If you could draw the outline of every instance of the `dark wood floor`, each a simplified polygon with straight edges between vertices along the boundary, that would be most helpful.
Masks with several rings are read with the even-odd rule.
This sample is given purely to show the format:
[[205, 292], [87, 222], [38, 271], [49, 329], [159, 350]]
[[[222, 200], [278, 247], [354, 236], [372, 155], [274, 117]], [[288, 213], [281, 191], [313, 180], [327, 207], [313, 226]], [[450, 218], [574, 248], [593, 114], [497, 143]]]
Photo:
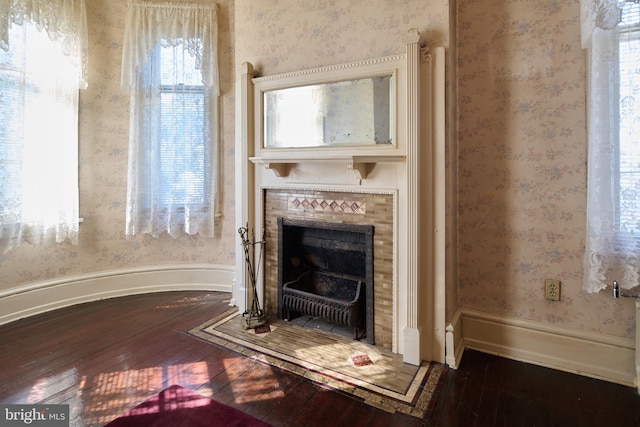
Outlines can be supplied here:
[[449, 370], [433, 412], [427, 420], [390, 414], [361, 403], [345, 395], [329, 391], [300, 378], [199, 340], [185, 333], [188, 329], [228, 309], [228, 294], [193, 292], [173, 292], [119, 298], [79, 305], [0, 326], [0, 403], [61, 403], [70, 405], [73, 426], [102, 425], [171, 384], [179, 384], [235, 407], [277, 426], [574, 426], [640, 426], [640, 397], [634, 389], [466, 350], [459, 370]]

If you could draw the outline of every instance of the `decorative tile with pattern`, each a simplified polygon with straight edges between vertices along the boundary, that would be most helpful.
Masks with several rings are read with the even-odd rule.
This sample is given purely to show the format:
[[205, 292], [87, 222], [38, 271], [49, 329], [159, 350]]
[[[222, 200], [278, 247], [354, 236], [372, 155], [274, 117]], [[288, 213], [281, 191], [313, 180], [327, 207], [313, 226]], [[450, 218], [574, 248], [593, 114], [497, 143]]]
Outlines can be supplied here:
[[309, 198], [289, 197], [288, 200], [288, 210], [298, 210], [302, 209], [323, 212], [337, 213], [356, 214], [362, 215], [366, 214], [366, 201], [350, 201]]

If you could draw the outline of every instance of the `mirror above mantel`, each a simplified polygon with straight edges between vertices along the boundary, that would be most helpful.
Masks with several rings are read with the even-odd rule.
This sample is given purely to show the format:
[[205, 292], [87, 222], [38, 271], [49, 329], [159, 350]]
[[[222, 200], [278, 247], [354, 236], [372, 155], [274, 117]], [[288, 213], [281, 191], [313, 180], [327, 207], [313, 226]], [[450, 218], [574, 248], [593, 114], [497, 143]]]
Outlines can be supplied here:
[[315, 84], [265, 91], [263, 95], [263, 116], [264, 135], [263, 142], [265, 148], [292, 148], [375, 145], [393, 143], [395, 90], [393, 84], [393, 74], [389, 74], [342, 81]]
[[406, 55], [397, 55], [288, 73], [253, 78], [255, 119], [254, 156], [249, 157], [250, 161], [273, 171], [276, 177], [287, 177], [292, 166], [313, 163], [342, 163], [357, 179], [365, 179], [376, 163], [392, 163], [406, 161], [406, 128], [397, 125], [399, 119], [406, 115]]

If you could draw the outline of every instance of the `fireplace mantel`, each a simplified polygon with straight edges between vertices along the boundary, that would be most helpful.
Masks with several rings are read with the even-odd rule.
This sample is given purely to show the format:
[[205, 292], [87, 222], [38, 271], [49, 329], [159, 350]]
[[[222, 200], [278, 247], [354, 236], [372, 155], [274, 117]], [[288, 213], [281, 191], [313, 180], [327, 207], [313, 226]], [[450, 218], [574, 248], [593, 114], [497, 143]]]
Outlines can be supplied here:
[[[392, 314], [382, 329], [389, 334], [391, 350], [403, 355], [405, 362], [419, 366], [423, 360], [445, 361], [445, 208], [445, 85], [444, 48], [422, 49], [419, 44], [420, 36], [414, 29], [405, 38], [405, 53], [381, 60], [373, 59], [365, 62], [367, 67], [392, 68], [396, 86], [393, 136], [391, 144], [347, 147], [266, 148], [263, 142], [263, 105], [259, 93], [266, 85], [277, 86], [279, 76], [258, 76], [251, 63], [241, 64], [237, 85], [238, 113], [236, 117], [236, 223], [239, 227], [250, 224], [260, 236], [266, 228], [265, 219], [273, 215], [266, 208], [267, 195], [275, 189], [305, 197], [320, 193], [347, 200], [371, 197], [367, 206], [368, 219], [352, 217], [348, 220], [326, 212], [327, 220], [337, 222], [345, 220], [358, 223], [381, 221], [378, 226], [391, 230], [389, 240], [378, 249], [389, 267], [389, 273], [384, 276], [385, 287], [392, 295], [385, 307]], [[237, 250], [233, 304], [244, 310], [246, 288], [243, 282], [244, 260]], [[336, 65], [324, 68], [320, 74], [313, 70], [314, 80], [328, 75], [328, 81], [339, 81], [344, 72], [355, 78], [360, 67]], [[290, 218], [309, 218], [322, 214], [289, 207], [284, 200], [281, 214]], [[386, 199], [393, 194], [391, 203], [379, 212], [375, 208], [381, 198]], [[304, 70], [294, 73], [295, 79], [307, 79], [309, 72]], [[264, 276], [258, 284], [264, 300]]]
[[249, 159], [252, 163], [262, 165], [267, 169], [272, 170], [276, 177], [283, 178], [288, 176], [289, 172], [289, 165], [295, 164], [326, 163], [345, 165], [348, 170], [352, 171], [356, 179], [366, 179], [371, 166], [380, 163], [388, 163], [403, 162], [407, 159], [405, 155], [393, 154], [368, 155], [364, 154], [360, 155], [345, 155], [329, 153], [319, 153], [316, 151], [311, 153], [297, 153], [293, 156], [280, 156], [250, 157]]

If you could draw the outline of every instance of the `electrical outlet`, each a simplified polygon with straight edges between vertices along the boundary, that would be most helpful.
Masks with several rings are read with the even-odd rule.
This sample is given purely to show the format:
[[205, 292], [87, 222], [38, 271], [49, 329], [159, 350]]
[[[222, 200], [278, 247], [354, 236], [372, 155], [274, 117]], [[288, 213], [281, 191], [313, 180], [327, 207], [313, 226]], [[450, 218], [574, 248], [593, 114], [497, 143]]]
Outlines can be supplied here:
[[545, 299], [555, 301], [560, 301], [561, 293], [561, 284], [560, 280], [550, 279], [545, 279]]

